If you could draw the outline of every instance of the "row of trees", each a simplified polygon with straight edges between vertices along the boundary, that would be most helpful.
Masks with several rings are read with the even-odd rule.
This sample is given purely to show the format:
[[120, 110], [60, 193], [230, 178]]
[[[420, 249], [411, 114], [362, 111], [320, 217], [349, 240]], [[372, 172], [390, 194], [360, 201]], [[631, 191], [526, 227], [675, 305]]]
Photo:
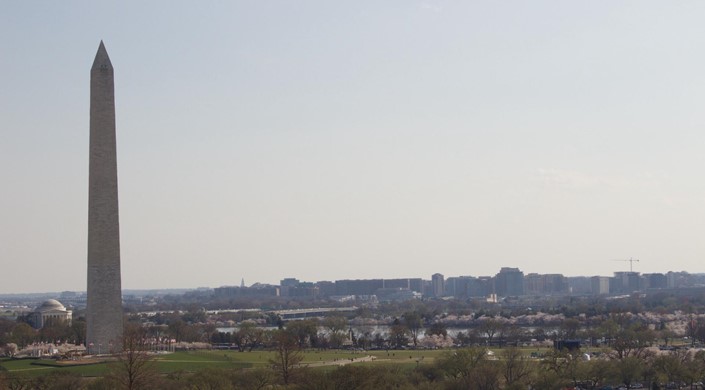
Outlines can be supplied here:
[[[75, 316], [71, 324], [61, 321], [49, 321], [40, 329], [34, 329], [23, 316], [14, 321], [4, 318], [0, 318], [0, 356], [10, 354], [17, 349], [21, 349], [31, 344], [44, 342], [49, 343], [62, 343], [85, 344], [86, 326], [85, 317]], [[193, 312], [160, 314], [152, 325], [148, 326], [146, 330], [151, 338], [164, 338], [175, 339], [179, 342], [208, 342], [211, 334], [215, 333], [216, 326], [198, 321], [205, 321], [205, 312]]]
[[[366, 349], [375, 348], [439, 347], [484, 345], [502, 347], [538, 340], [575, 339], [588, 340], [594, 345], [604, 343], [616, 349], [619, 354], [628, 354], [652, 345], [659, 338], [665, 343], [677, 337], [677, 333], [663, 323], [647, 322], [636, 316], [618, 313], [602, 318], [598, 321], [570, 318], [562, 320], [559, 326], [524, 328], [496, 317], [484, 317], [473, 327], [457, 333], [448, 342], [448, 330], [445, 324], [437, 318], [428, 318], [414, 310], [395, 318], [389, 326], [382, 329], [374, 326], [350, 325], [347, 318], [336, 316], [328, 317], [321, 320], [313, 319], [294, 321], [278, 324], [296, 335], [299, 346], [303, 348], [339, 348], [345, 345]], [[184, 318], [194, 316], [188, 313], [172, 313], [159, 316], [144, 328], [151, 339], [174, 339], [178, 342], [209, 342], [217, 344], [231, 344], [241, 351], [248, 351], [269, 345], [270, 333], [257, 322], [250, 320], [244, 321], [231, 333], [219, 333], [214, 324], [186, 322]], [[35, 342], [66, 342], [80, 344], [84, 343], [86, 323], [82, 318], [76, 318], [70, 326], [64, 323], [51, 323], [39, 330], [34, 329], [25, 322], [0, 319], [0, 355], [8, 353], [7, 345], [12, 344], [20, 348]], [[691, 341], [705, 343], [705, 318], [699, 317], [689, 320], [680, 335], [688, 335]], [[132, 318], [135, 322], [142, 319]]]
[[86, 323], [82, 318], [74, 320], [70, 325], [60, 321], [56, 322], [50, 321], [41, 329], [37, 330], [24, 321], [13, 321], [6, 319], [0, 318], [0, 350], [9, 344], [13, 344], [20, 348], [36, 342], [69, 342], [77, 344], [81, 344], [85, 342]]

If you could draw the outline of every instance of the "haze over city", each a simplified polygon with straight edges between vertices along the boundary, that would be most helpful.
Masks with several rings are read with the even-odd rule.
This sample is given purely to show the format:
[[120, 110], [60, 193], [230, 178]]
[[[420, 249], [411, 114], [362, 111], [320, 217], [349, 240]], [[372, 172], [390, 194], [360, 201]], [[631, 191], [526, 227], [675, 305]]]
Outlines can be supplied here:
[[312, 281], [361, 278], [428, 277], [435, 272], [452, 275], [494, 275], [501, 266], [519, 267], [525, 272], [601, 275], [627, 270], [629, 265], [612, 259], [640, 258], [634, 272], [703, 271], [705, 210], [704, 156], [705, 28], [700, 21], [705, 5], [699, 2], [468, 2], [412, 1], [339, 3], [322, 1], [205, 3], [93, 4], [71, 1], [59, 3], [4, 3], [0, 12], [0, 73], [3, 77], [0, 99], [0, 202], [4, 205], [0, 220], [0, 293], [85, 289], [88, 176], [88, 75], [98, 42], [105, 41], [115, 70], [121, 246], [123, 288], [211, 287], [249, 282], [276, 282], [288, 276]]

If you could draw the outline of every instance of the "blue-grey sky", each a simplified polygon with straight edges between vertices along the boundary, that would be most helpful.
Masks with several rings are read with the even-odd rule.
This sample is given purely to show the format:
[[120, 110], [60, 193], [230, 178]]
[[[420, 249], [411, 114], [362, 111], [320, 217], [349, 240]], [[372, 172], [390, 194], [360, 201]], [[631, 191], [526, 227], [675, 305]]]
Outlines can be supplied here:
[[310, 281], [352, 278], [482, 275], [495, 274], [502, 265], [530, 272], [604, 276], [629, 267], [610, 259], [640, 258], [634, 269], [641, 272], [702, 271], [705, 254], [705, 71], [705, 3], [698, 1], [255, 1], [173, 2], [8, 1], [0, 3], [0, 292], [85, 290], [87, 217], [89, 70], [100, 40], [104, 40], [115, 69], [123, 288], [193, 287], [276, 281], [288, 276]]

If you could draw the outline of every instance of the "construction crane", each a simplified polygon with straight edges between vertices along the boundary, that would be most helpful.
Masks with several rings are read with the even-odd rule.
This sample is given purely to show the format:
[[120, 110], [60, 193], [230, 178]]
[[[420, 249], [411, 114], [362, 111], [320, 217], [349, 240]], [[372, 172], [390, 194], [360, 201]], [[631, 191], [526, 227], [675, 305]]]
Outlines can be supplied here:
[[630, 257], [629, 259], [614, 259], [611, 261], [618, 261], [629, 262], [630, 264], [630, 272], [633, 272], [633, 262], [637, 262], [641, 261], [638, 259], [634, 259]]

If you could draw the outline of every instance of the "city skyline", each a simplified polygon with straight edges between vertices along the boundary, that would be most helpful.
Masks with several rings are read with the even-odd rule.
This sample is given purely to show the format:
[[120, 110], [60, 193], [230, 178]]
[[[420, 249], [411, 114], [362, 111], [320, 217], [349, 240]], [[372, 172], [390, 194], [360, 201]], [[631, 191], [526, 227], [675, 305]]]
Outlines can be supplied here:
[[705, 160], [705, 82], [704, 27], [698, 18], [705, 5], [691, 1], [665, 5], [659, 2], [570, 4], [554, 1], [495, 3], [458, 3], [437, 1], [337, 4], [322, 1], [212, 4], [88, 4], [70, 1], [59, 4], [7, 3], [0, 14], [0, 43], [3, 92], [0, 96], [0, 202], [4, 205], [0, 226], [0, 264], [5, 278], [0, 293], [73, 290], [85, 283], [88, 123], [88, 95], [85, 77], [96, 42], [105, 40], [118, 73], [116, 85], [123, 283], [124, 289], [215, 286], [242, 279], [272, 282], [298, 273], [314, 280], [333, 280], [344, 266], [346, 277], [357, 278], [444, 274], [493, 274], [501, 263], [538, 273], [598, 276], [629, 268], [610, 260], [639, 258], [633, 270], [645, 273], [669, 270], [704, 271], [705, 183], [699, 170]]
[[[493, 279], [505, 269], [521, 271], [525, 281], [529, 278], [539, 276], [559, 276], [567, 280], [587, 280], [597, 278], [607, 279], [620, 278], [625, 275], [634, 274], [641, 278], [655, 276], [666, 276], [670, 274], [677, 276], [687, 275], [700, 280], [705, 280], [705, 272], [689, 272], [685, 270], [669, 270], [660, 272], [646, 273], [625, 270], [615, 271], [611, 274], [569, 275], [558, 273], [539, 273], [513, 267], [502, 266], [494, 271], [486, 274], [444, 274], [437, 272], [432, 275], [411, 275], [405, 274], [388, 277], [372, 276], [368, 278], [354, 278], [338, 277], [326, 280], [313, 280], [300, 275], [289, 275], [277, 281], [247, 281], [243, 279], [226, 283], [221, 285], [199, 286], [174, 286], [163, 288], [122, 288], [122, 294], [130, 294], [138, 290], [141, 294], [152, 291], [160, 291], [164, 294], [170, 291], [176, 291], [180, 292], [202, 290], [216, 290], [220, 288], [254, 288], [272, 286], [284, 286], [284, 282], [290, 282], [310, 284], [383, 280], [387, 281], [414, 280], [428, 282], [429, 286], [433, 286], [433, 277], [439, 275], [447, 282], [452, 279], [463, 279], [468, 278], [486, 280]], [[23, 292], [4, 293], [0, 292], [0, 296], [25, 295], [50, 296], [59, 297], [65, 293], [86, 293], [85, 289], [68, 289], [59, 291], [38, 290]], [[699, 285], [689, 287], [699, 287]]]

